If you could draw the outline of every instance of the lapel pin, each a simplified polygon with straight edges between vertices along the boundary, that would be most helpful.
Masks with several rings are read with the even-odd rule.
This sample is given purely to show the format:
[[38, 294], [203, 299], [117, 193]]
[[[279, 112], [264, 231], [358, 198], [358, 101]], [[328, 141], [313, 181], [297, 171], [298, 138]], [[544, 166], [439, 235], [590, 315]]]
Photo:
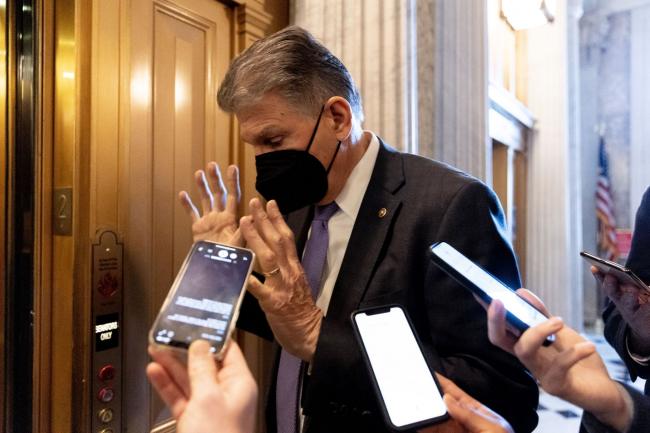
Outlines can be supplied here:
[[386, 208], [382, 207], [378, 212], [378, 217], [381, 218], [385, 217], [387, 213], [388, 212]]

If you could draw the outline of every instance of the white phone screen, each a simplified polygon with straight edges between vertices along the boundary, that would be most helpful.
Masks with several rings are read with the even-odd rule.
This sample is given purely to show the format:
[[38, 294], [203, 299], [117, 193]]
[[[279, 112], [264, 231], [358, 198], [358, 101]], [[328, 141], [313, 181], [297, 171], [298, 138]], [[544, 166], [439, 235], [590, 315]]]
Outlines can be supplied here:
[[402, 310], [393, 306], [388, 312], [369, 315], [361, 313], [355, 315], [355, 320], [381, 394], [391, 422], [398, 428], [418, 422], [443, 416], [447, 411], [439, 390], [426, 363], [425, 359]]
[[431, 250], [434, 253], [475, 285], [481, 289], [492, 299], [498, 299], [503, 303], [505, 308], [519, 319], [531, 327], [544, 322], [549, 319], [521, 298], [513, 291], [455, 249], [446, 243], [440, 243]]

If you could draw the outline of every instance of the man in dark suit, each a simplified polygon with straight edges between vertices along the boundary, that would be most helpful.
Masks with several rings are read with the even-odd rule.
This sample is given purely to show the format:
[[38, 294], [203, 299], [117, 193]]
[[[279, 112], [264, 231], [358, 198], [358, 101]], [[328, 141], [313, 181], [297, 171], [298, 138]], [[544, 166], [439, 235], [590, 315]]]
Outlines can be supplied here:
[[[650, 375], [650, 301], [645, 293], [632, 285], [619, 285], [614, 277], [595, 274], [601, 280], [609, 299], [608, 304], [603, 313], [603, 317], [605, 324], [605, 336], [608, 342], [614, 347], [625, 363], [633, 380], [638, 376], [648, 379]], [[637, 213], [631, 249], [626, 266], [636, 273], [645, 283], [650, 285], [650, 187], [645, 193]], [[646, 381], [645, 394], [650, 396], [650, 381]]]
[[[357, 89], [343, 64], [307, 32], [293, 26], [259, 41], [233, 61], [217, 96], [222, 110], [236, 114], [242, 138], [253, 146], [256, 155], [257, 189], [269, 202], [265, 208], [257, 198], [250, 202], [250, 214], [236, 223], [237, 167], [229, 167], [225, 189], [215, 164], [195, 174], [202, 198], [203, 216], [183, 191], [180, 198], [193, 217], [194, 238], [241, 244], [242, 238], [256, 254], [264, 276], [252, 277], [237, 326], [278, 342], [281, 352], [274, 368], [266, 421], [267, 431], [347, 432], [386, 431], [360, 350], [353, 336], [350, 313], [359, 308], [398, 303], [406, 308], [422, 342], [424, 352], [436, 370], [504, 416], [518, 432], [531, 432], [536, 425], [537, 385], [514, 357], [492, 346], [487, 339], [485, 312], [470, 294], [431, 263], [426, 253], [430, 243], [446, 241], [513, 288], [521, 286], [516, 260], [506, 236], [504, 216], [495, 194], [479, 181], [447, 165], [395, 151], [369, 131], [362, 131], [363, 110]], [[315, 249], [317, 222], [323, 221], [327, 235], [325, 264], [314, 279], [305, 261]], [[297, 393], [287, 392], [282, 376], [290, 356], [301, 366]], [[286, 420], [283, 409], [288, 404], [296, 406]], [[449, 425], [449, 431], [460, 431], [458, 426]]]

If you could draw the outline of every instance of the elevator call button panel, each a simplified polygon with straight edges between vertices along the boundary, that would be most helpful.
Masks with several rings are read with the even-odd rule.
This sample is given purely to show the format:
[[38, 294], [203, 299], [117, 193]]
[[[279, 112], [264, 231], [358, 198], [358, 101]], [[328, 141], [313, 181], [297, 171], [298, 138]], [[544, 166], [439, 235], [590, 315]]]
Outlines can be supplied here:
[[123, 246], [116, 231], [105, 229], [99, 231], [92, 246], [92, 337], [91, 411], [92, 417], [91, 424], [93, 433], [122, 433], [122, 390], [123, 370], [122, 366], [123, 306]]

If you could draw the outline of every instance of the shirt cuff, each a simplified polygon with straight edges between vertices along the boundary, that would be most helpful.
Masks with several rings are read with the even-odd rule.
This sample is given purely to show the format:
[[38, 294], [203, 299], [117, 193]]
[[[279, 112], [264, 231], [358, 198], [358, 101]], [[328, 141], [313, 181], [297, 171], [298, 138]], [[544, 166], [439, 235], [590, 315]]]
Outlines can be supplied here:
[[626, 334], [625, 341], [626, 349], [631, 359], [637, 363], [643, 366], [647, 366], [650, 365], [650, 356], [642, 356], [638, 354], [634, 353], [630, 350], [628, 341], [628, 337]]

